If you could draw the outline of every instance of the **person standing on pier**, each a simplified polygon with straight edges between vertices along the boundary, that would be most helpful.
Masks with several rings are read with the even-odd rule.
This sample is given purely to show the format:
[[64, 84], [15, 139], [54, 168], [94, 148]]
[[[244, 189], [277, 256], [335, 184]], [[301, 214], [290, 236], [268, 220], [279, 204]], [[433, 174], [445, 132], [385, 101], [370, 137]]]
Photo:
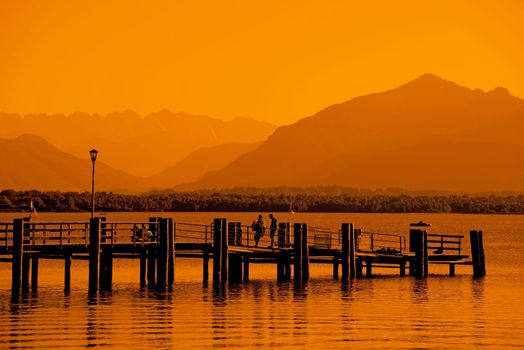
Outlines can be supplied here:
[[269, 217], [271, 221], [270, 226], [270, 238], [271, 242], [269, 248], [273, 248], [274, 244], [274, 237], [277, 230], [277, 220], [272, 213], [271, 215], [270, 213]]
[[255, 247], [258, 247], [258, 244], [265, 231], [265, 225], [261, 214], [258, 215], [258, 220], [254, 221], [252, 225], [252, 229], [253, 229], [255, 233], [254, 237], [255, 243]]

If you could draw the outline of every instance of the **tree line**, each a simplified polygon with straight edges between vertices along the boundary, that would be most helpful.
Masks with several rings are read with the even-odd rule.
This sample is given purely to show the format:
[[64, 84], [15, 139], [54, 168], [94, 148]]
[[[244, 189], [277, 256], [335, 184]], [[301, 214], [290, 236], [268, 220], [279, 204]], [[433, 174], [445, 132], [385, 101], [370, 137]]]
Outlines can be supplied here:
[[[210, 212], [214, 211], [237, 212], [254, 212], [263, 211], [286, 212], [292, 210], [298, 212], [340, 212], [363, 213], [473, 213], [496, 214], [524, 214], [524, 195], [513, 195], [501, 196], [491, 195], [483, 196], [461, 195], [387, 195], [381, 194], [365, 195], [300, 193], [290, 194], [262, 193], [251, 194], [241, 193], [204, 191], [189, 193], [163, 192], [136, 195], [101, 192], [96, 193], [96, 209], [103, 212], [130, 211], [173, 211], [186, 212], [195, 211]], [[0, 194], [0, 211], [28, 211], [30, 201], [38, 212], [79, 212], [91, 210], [91, 192], [52, 192], [2, 190]]]

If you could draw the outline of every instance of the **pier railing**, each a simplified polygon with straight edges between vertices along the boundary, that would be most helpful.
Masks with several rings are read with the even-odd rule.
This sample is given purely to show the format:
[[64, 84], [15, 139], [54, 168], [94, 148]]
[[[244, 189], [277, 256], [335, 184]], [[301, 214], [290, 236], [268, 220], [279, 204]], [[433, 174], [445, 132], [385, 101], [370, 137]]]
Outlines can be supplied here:
[[428, 247], [428, 251], [434, 254], [443, 254], [448, 251], [461, 255], [462, 248], [461, 246], [464, 235], [436, 234], [427, 234], [428, 240], [427, 239]]
[[365, 231], [357, 230], [357, 244], [356, 251], [379, 253], [390, 254], [400, 254], [406, 251], [406, 243], [405, 236], [400, 235]]

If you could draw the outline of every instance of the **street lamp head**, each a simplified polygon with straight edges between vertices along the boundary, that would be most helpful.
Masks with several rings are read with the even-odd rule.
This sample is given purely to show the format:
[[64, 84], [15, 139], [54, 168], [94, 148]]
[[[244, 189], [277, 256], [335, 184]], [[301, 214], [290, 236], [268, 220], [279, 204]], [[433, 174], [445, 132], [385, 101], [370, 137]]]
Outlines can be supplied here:
[[97, 157], [98, 151], [95, 149], [93, 149], [89, 151], [91, 160], [94, 162], [95, 162]]

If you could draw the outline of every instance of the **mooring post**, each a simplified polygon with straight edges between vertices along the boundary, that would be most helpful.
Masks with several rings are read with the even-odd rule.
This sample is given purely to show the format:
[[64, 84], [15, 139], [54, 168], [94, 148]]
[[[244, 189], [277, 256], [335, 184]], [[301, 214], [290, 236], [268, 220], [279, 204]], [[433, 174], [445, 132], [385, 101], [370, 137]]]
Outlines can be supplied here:
[[243, 279], [242, 272], [242, 256], [238, 253], [228, 254], [228, 264], [229, 268], [228, 277], [228, 281], [231, 283], [238, 283], [242, 282], [242, 277]]
[[361, 278], [362, 276], [363, 266], [363, 262], [362, 258], [357, 258], [356, 261], [356, 276], [357, 278]]
[[26, 293], [29, 289], [29, 281], [31, 262], [31, 257], [30, 253], [25, 253], [23, 254], [22, 267], [22, 291]]
[[[417, 241], [418, 230], [412, 229], [410, 229], [409, 234], [409, 252], [411, 253], [415, 253], [416, 256], [417, 247], [416, 247], [418, 240]], [[410, 260], [409, 265], [409, 275], [411, 276], [415, 276], [416, 268], [416, 257], [415, 260]]]
[[176, 224], [172, 218], [169, 218], [168, 242], [169, 246], [168, 257], [168, 286], [173, 286], [175, 279], [175, 258], [176, 254], [175, 250], [176, 234]]
[[282, 222], [278, 224], [278, 233], [277, 244], [279, 248], [282, 248], [286, 247], [286, 223]]
[[480, 271], [482, 276], [485, 276], [486, 274], [485, 259], [485, 255], [483, 245], [483, 231], [481, 230], [479, 231], [478, 232], [478, 238], [480, 267]]
[[405, 276], [406, 261], [404, 260], [403, 259], [400, 263], [400, 276]]
[[32, 262], [31, 267], [31, 287], [32, 291], [36, 291], [38, 288], [38, 278], [39, 258], [39, 254], [37, 253], [32, 253], [32, 257], [31, 262]]
[[166, 218], [161, 218], [159, 221], [159, 237], [157, 249], [157, 281], [156, 286], [158, 290], [165, 290], [167, 285], [167, 271], [168, 263], [169, 241], [168, 237], [169, 225], [169, 220]]
[[423, 253], [424, 277], [428, 277], [429, 273], [429, 265], [428, 246], [428, 236], [426, 230], [424, 230], [423, 233]]
[[221, 218], [221, 227], [222, 225], [221, 232], [221, 245], [222, 249], [221, 256], [222, 260], [221, 263], [221, 282], [222, 286], [225, 286], [227, 282], [228, 278], [228, 248], [227, 225], [227, 219], [223, 218], [222, 220]]
[[89, 264], [89, 293], [96, 293], [99, 288], [99, 280], [100, 258], [100, 218], [96, 217], [90, 219], [90, 225]]
[[350, 258], [350, 224], [343, 222], [341, 231], [342, 249], [341, 255], [342, 273], [342, 282], [347, 282], [349, 278]]
[[72, 257], [71, 253], [67, 252], [64, 255], [64, 292], [67, 292], [66, 293], [70, 291], [71, 279], [71, 269]]
[[[414, 268], [414, 274], [417, 278], [421, 278], [425, 276], [424, 267], [425, 267], [424, 248], [424, 231], [417, 229], [410, 229], [410, 251], [415, 251]], [[426, 246], [426, 253], [427, 251], [427, 244]], [[411, 271], [411, 265], [410, 267], [410, 273]]]
[[221, 265], [222, 261], [222, 237], [221, 233], [222, 227], [222, 220], [216, 217], [213, 222], [213, 286], [218, 288], [221, 284], [221, 275], [222, 269]]
[[207, 285], [209, 278], [209, 251], [207, 247], [203, 250], [203, 278], [202, 276], [203, 282], [206, 286]]
[[455, 265], [454, 263], [450, 263], [449, 266], [449, 275], [451, 276], [455, 276]]
[[158, 243], [158, 231], [159, 231], [158, 227], [159, 225], [157, 217], [149, 217], [149, 229], [151, 233], [151, 237], [149, 238], [149, 242], [147, 250], [147, 283], [150, 288], [156, 286], [156, 244], [151, 243]]
[[337, 280], [339, 278], [338, 273], [339, 275], [339, 261], [338, 257], [335, 256], [333, 259], [333, 279]]
[[309, 254], [308, 233], [307, 224], [303, 222], [302, 227], [302, 276], [303, 282], [307, 282], [309, 279], [310, 274], [309, 271]]
[[356, 258], [356, 244], [357, 240], [356, 233], [355, 231], [352, 223], [350, 223], [349, 226], [349, 233], [348, 231], [349, 239], [349, 270], [350, 278], [355, 278], [356, 274], [356, 266], [355, 262]]
[[281, 253], [277, 253], [276, 256], [277, 276], [277, 282], [281, 282], [284, 281], [285, 277], [285, 271], [283, 255]]
[[243, 282], [245, 283], [249, 282], [249, 268], [250, 262], [249, 253], [248, 255], [247, 253], [243, 255]]
[[366, 277], [372, 277], [372, 260], [371, 258], [366, 260]]
[[303, 248], [302, 241], [302, 225], [299, 223], [295, 223], [294, 226], [294, 281], [299, 284], [302, 280], [302, 246]]
[[22, 276], [23, 254], [23, 219], [13, 219], [13, 242], [12, 265], [12, 290], [13, 296], [19, 296], [22, 283]]
[[146, 248], [142, 248], [140, 252], [140, 272], [139, 279], [140, 287], [144, 287], [146, 286], [146, 282], [147, 262], [147, 252]]
[[470, 233], [471, 254], [472, 258], [473, 274], [474, 277], [481, 277], [485, 275], [485, 261], [483, 249], [483, 241], [482, 243], [483, 238], [482, 231], [471, 230]]
[[112, 286], [112, 264], [113, 266], [112, 248], [109, 242], [106, 237], [105, 241], [107, 242], [102, 246], [100, 254], [100, 267], [99, 286], [100, 290], [111, 290]]
[[289, 252], [286, 252], [284, 256], [284, 280], [289, 281], [291, 280], [291, 256]]

